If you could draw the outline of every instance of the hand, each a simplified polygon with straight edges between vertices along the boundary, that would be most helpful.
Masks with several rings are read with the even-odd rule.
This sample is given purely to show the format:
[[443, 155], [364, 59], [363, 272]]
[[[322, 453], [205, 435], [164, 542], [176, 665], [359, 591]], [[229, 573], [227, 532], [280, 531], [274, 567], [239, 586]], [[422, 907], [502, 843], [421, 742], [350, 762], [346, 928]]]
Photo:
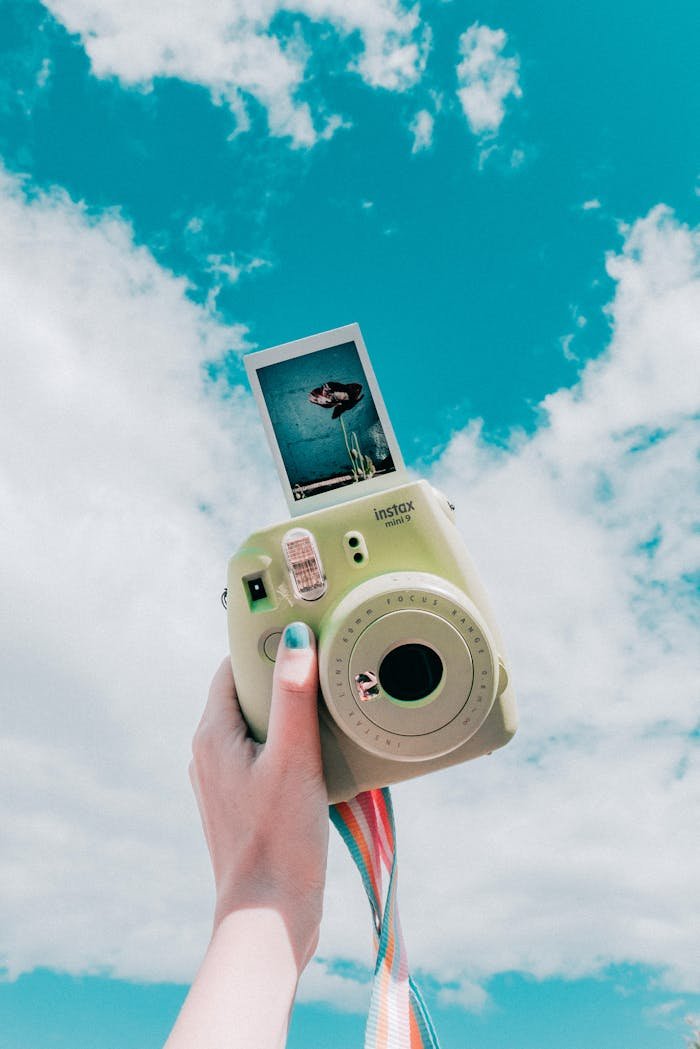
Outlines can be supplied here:
[[274, 673], [267, 742], [259, 745], [249, 735], [237, 701], [230, 660], [225, 658], [213, 679], [204, 712], [194, 737], [190, 774], [212, 863], [216, 889], [214, 932], [229, 913], [248, 908], [272, 908], [282, 916], [287, 927], [299, 974], [314, 954], [318, 941], [328, 849], [328, 799], [323, 777], [317, 708], [318, 678], [315, 638], [307, 625], [296, 623], [288, 625], [280, 642]]

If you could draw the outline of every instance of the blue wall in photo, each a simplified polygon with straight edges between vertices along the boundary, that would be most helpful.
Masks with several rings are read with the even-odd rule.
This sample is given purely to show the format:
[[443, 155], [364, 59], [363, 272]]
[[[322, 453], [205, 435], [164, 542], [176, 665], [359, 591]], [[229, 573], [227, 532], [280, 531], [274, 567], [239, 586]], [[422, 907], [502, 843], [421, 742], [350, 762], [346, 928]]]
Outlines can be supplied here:
[[309, 401], [309, 393], [326, 382], [361, 383], [364, 397], [341, 416], [348, 436], [354, 431], [357, 436], [362, 453], [369, 456], [377, 467], [390, 452], [355, 344], [351, 342], [263, 367], [257, 373], [291, 485], [312, 483], [350, 474], [351, 466], [340, 419], [332, 419], [332, 410]]

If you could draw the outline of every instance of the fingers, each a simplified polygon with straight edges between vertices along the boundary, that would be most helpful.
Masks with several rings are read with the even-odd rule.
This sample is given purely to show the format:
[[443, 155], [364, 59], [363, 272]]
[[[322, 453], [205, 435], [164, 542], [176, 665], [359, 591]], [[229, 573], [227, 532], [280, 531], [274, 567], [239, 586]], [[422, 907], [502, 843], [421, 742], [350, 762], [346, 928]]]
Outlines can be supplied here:
[[318, 669], [315, 637], [309, 627], [297, 621], [288, 625], [279, 644], [274, 672], [271, 707], [266, 746], [266, 751], [285, 759], [299, 760], [315, 771], [321, 766], [318, 714]]
[[230, 658], [225, 657], [212, 679], [207, 700], [199, 725], [195, 734], [195, 741], [210, 734], [222, 737], [231, 736], [246, 736], [247, 727], [242, 715], [237, 699]]
[[[270, 715], [265, 749], [273, 760], [300, 762], [313, 772], [321, 770], [321, 758], [317, 704], [318, 692], [318, 673], [315, 636], [307, 625], [297, 622], [288, 625], [280, 642], [274, 671]], [[222, 662], [212, 680], [206, 705], [193, 740], [194, 762], [189, 774], [194, 783], [198, 765], [210, 762], [212, 749], [217, 751], [225, 740], [248, 738], [248, 729], [238, 703], [230, 660], [227, 656]]]

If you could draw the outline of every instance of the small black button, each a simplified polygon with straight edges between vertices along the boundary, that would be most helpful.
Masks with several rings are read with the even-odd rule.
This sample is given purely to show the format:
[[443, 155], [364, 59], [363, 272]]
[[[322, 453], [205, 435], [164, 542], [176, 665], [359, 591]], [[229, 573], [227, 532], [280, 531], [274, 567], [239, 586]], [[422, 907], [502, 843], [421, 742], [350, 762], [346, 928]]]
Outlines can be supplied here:
[[266, 598], [267, 596], [264, 584], [262, 578], [256, 578], [247, 580], [247, 583], [251, 599], [254, 602]]

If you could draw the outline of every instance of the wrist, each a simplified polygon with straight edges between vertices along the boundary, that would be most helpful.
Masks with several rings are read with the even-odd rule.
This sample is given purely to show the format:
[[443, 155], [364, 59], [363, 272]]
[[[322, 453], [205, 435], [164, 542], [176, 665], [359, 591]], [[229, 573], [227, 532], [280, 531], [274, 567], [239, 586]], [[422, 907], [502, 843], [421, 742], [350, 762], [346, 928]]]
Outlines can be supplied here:
[[230, 1045], [235, 1033], [235, 1045], [243, 1049], [264, 1046], [273, 1049], [284, 1049], [290, 1015], [296, 992], [298, 973], [294, 954], [282, 917], [271, 909], [251, 907], [230, 913], [220, 920], [213, 934], [203, 962], [165, 1049], [212, 1049]]
[[259, 925], [260, 935], [265, 935], [271, 948], [276, 947], [283, 950], [288, 947], [292, 952], [297, 980], [315, 952], [319, 938], [322, 908], [311, 906], [308, 898], [295, 899], [288, 893], [251, 893], [243, 899], [239, 890], [235, 893], [218, 893], [213, 920], [212, 941], [221, 927], [235, 925], [244, 930], [250, 921], [248, 915], [266, 915], [265, 920]]
[[243, 962], [251, 985], [259, 988], [263, 998], [269, 993], [270, 985], [275, 987], [275, 999], [282, 1003], [287, 1001], [290, 1005], [293, 1001], [299, 976], [292, 943], [282, 916], [270, 907], [250, 907], [231, 912], [223, 916], [214, 930], [209, 949], [236, 960], [236, 966]]

